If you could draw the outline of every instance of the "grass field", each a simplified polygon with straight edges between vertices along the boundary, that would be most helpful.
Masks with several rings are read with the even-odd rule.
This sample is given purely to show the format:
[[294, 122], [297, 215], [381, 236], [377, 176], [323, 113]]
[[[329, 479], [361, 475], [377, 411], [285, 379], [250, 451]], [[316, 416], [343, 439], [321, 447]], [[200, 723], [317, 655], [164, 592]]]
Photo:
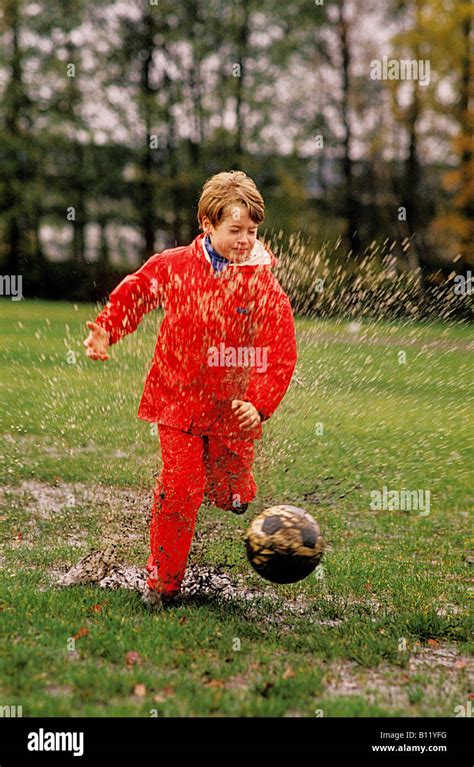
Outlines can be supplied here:
[[[58, 588], [55, 578], [92, 549], [114, 540], [124, 561], [143, 566], [148, 552], [147, 520], [155, 474], [159, 469], [159, 442], [149, 425], [135, 418], [161, 315], [148, 316], [137, 331], [113, 348], [107, 364], [87, 361], [82, 350], [85, 320], [95, 318], [95, 307], [4, 300], [0, 305], [2, 413], [1, 420], [2, 619], [2, 705], [22, 705], [24, 716], [455, 716], [472, 696], [472, 561], [469, 512], [472, 501], [472, 434], [469, 397], [472, 380], [471, 330], [464, 325], [364, 323], [359, 328], [331, 320], [298, 320], [299, 360], [295, 378], [282, 405], [264, 429], [264, 440], [258, 445], [255, 473], [260, 492], [245, 518], [202, 506], [189, 562], [223, 568], [236, 585], [234, 600], [201, 597], [155, 615], [145, 611], [136, 592], [85, 586]], [[319, 520], [327, 546], [322, 570], [297, 585], [274, 587], [258, 578], [246, 562], [242, 537], [251, 515], [277, 502], [303, 506]], [[430, 511], [371, 509], [371, 492], [381, 489], [430, 491]], [[246, 588], [254, 595], [251, 601], [238, 596]]]

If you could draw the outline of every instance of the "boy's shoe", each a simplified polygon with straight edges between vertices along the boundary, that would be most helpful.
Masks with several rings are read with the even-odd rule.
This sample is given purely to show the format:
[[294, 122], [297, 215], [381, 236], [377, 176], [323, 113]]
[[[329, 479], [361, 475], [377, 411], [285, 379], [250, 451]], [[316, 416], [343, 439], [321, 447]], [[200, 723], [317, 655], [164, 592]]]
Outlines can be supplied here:
[[144, 592], [142, 596], [142, 602], [148, 609], [153, 610], [158, 610], [163, 608], [163, 602], [161, 593], [154, 589], [152, 589], [146, 584]]
[[143, 604], [151, 610], [157, 610], [179, 601], [179, 594], [170, 594], [162, 593], [155, 589], [152, 589], [146, 584], [142, 599]]
[[247, 510], [249, 505], [248, 503], [244, 503], [234, 502], [232, 505], [231, 511], [236, 514], [240, 514], [238, 515], [244, 514]]

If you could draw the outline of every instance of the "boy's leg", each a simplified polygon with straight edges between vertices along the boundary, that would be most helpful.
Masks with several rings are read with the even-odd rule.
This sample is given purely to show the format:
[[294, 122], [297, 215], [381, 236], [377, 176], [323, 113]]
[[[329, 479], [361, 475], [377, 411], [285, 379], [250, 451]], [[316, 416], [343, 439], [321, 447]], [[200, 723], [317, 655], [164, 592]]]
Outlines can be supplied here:
[[162, 470], [158, 478], [155, 491], [150, 528], [150, 539], [151, 549], [146, 568], [149, 574], [147, 585], [168, 595], [178, 594], [185, 572], [187, 559], [192, 540], [197, 513], [204, 497], [205, 475], [203, 460], [203, 440], [201, 436], [192, 435], [169, 427], [159, 425], [159, 431], [162, 455]]
[[204, 463], [206, 471], [206, 497], [219, 508], [226, 510], [231, 510], [237, 506], [250, 503], [255, 497], [258, 489], [253, 476], [252, 471], [254, 456], [254, 440], [238, 440], [210, 435], [206, 441], [206, 449], [204, 455]]

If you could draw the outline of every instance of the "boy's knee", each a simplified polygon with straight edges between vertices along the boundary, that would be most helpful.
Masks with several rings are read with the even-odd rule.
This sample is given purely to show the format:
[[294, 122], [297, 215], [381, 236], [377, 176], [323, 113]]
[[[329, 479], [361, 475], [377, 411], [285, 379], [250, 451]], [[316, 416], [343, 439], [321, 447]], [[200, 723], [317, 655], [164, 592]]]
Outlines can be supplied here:
[[205, 487], [205, 477], [204, 472], [196, 472], [195, 474], [179, 475], [172, 473], [162, 475], [155, 498], [161, 505], [169, 505], [176, 506], [176, 503], [183, 506], [189, 502], [199, 505], [203, 502]]
[[190, 503], [193, 506], [200, 506], [204, 499], [204, 487], [195, 487], [191, 488], [181, 487], [170, 487], [162, 493], [160, 499], [160, 505], [163, 509], [167, 509], [169, 513], [175, 513], [179, 515], [181, 509], [185, 509]]

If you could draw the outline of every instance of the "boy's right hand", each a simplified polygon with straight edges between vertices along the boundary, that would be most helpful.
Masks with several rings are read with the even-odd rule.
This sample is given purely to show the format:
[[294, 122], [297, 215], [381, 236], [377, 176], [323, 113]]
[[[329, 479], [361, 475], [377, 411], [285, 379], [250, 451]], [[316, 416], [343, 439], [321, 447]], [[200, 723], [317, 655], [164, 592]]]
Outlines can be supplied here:
[[87, 320], [86, 324], [90, 331], [88, 336], [83, 343], [86, 348], [86, 355], [93, 360], [97, 360], [99, 359], [104, 361], [108, 359], [107, 351], [109, 346], [109, 340], [107, 331], [96, 323]]

